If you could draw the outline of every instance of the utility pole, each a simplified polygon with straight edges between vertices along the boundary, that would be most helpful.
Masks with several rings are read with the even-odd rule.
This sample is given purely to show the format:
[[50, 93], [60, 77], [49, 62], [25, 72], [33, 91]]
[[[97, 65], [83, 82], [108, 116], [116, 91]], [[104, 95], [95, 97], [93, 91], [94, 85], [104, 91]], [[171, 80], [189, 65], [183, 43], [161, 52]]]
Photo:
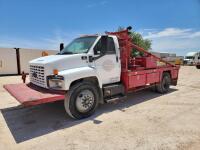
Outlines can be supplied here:
[[21, 69], [20, 60], [20, 54], [19, 49], [21, 48], [14, 48], [16, 51], [16, 55], [17, 65], [18, 75], [22, 74], [21, 73]]

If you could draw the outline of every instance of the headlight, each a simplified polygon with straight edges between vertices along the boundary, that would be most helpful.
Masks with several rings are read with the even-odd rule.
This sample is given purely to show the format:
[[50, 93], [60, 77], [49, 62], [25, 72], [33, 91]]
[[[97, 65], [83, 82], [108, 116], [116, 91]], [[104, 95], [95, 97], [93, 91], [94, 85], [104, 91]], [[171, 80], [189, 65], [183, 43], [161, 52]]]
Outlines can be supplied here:
[[49, 79], [49, 87], [54, 88], [62, 88], [63, 86], [63, 82], [60, 80], [55, 79], [51, 79], [50, 81]]
[[56, 89], [62, 89], [64, 86], [64, 77], [56, 75], [51, 75], [53, 76], [49, 76], [47, 77], [47, 81], [48, 87]]

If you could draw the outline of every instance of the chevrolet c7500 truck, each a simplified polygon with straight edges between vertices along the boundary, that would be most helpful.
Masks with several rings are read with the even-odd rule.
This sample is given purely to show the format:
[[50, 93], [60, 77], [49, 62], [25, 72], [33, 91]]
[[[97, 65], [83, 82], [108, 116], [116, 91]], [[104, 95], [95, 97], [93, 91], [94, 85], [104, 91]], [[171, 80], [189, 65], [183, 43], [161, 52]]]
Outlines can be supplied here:
[[[56, 55], [46, 56], [30, 61], [30, 75], [29, 75], [31, 84], [29, 84], [28, 89], [33, 85], [35, 90], [38, 89], [45, 89], [48, 91], [56, 91], [63, 95], [65, 109], [69, 116], [79, 119], [87, 117], [93, 114], [99, 103], [112, 102], [125, 97], [127, 93], [146, 88], [151, 87], [160, 93], [168, 93], [170, 85], [177, 85], [179, 66], [172, 65], [144, 50], [136, 45], [132, 44], [129, 34], [130, 27], [125, 30], [118, 32], [108, 32], [104, 35], [88, 35], [76, 38]], [[55, 101], [62, 98], [51, 97], [47, 99], [36, 98], [32, 100], [28, 99], [20, 102], [28, 104], [37, 104]], [[138, 50], [142, 55], [134, 57], [130, 55], [133, 48]], [[163, 62], [163, 65], [158, 65], [158, 61]], [[15, 97], [20, 101], [20, 98]], [[14, 95], [11, 91], [12, 96]]]

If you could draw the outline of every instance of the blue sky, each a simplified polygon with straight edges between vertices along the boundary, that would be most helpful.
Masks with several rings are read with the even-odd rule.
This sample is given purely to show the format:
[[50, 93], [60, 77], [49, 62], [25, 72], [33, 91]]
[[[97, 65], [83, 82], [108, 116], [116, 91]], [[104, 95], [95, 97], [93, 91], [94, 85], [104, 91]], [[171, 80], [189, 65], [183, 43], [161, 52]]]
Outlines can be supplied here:
[[73, 38], [82, 34], [102, 33], [105, 31], [111, 31], [116, 30], [120, 25], [125, 27], [131, 25], [135, 31], [140, 32], [144, 37], [152, 40], [152, 48], [154, 51], [175, 52], [179, 55], [184, 55], [189, 51], [193, 51], [200, 50], [200, 0], [153, 0], [149, 1], [141, 0], [91, 0], [55, 0], [57, 1], [49, 0], [0, 0], [0, 47], [16, 47], [31, 48], [54, 49], [58, 49], [60, 42], [68, 43]]

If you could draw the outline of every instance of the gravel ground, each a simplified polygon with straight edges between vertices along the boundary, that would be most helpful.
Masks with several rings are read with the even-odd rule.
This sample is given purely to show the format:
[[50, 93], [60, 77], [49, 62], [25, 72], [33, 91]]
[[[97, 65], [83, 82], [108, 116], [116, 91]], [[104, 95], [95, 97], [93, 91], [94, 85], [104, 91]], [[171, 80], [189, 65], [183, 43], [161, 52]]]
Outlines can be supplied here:
[[179, 77], [178, 86], [172, 88], [168, 94], [162, 95], [146, 90], [131, 94], [125, 101], [121, 101], [113, 104], [107, 104], [101, 105], [93, 116], [87, 119], [75, 121], [69, 118], [66, 114], [62, 102], [47, 104], [29, 108], [24, 108], [20, 106], [18, 102], [3, 89], [2, 84], [15, 83], [21, 82], [21, 78], [18, 76], [6, 77], [0, 77], [0, 150], [8, 150], [13, 149], [26, 150], [28, 149], [39, 150], [84, 149], [96, 149], [94, 150], [106, 149], [110, 150], [115, 149], [125, 150], [126, 149], [163, 149], [193, 149], [197, 150], [200, 149], [200, 71], [191, 66], [185, 66], [181, 68]]

